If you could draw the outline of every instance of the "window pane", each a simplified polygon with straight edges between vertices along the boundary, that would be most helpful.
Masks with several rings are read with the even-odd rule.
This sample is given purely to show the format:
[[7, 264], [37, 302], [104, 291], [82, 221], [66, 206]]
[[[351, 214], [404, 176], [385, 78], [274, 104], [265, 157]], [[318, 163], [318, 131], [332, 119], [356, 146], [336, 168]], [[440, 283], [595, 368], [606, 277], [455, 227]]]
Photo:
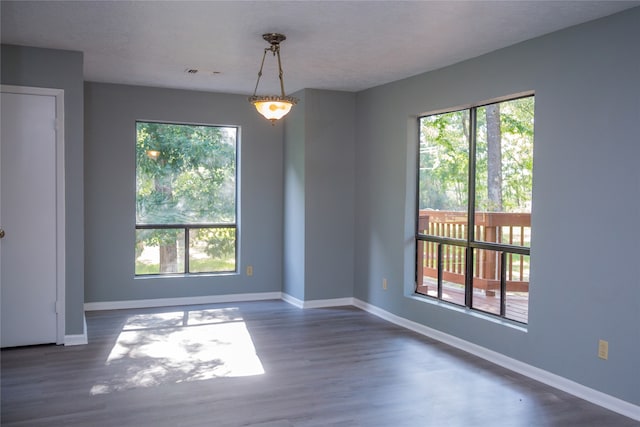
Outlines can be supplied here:
[[[500, 315], [501, 294], [500, 290], [501, 272], [501, 251], [475, 249], [474, 254], [473, 300], [472, 308], [495, 314]], [[506, 288], [504, 317], [524, 323], [528, 322], [529, 270], [530, 256], [509, 253], [505, 253], [506, 266], [505, 271]]]
[[136, 253], [135, 272], [136, 275], [171, 273], [184, 273], [184, 230], [180, 229], [138, 229], [136, 232], [136, 242], [135, 249]]
[[489, 250], [474, 249], [474, 263], [472, 283], [473, 289], [473, 294], [472, 307], [483, 311], [495, 314], [500, 315], [500, 258], [501, 252]]
[[137, 122], [136, 154], [136, 224], [235, 223], [236, 173], [236, 128]]
[[219, 272], [231, 272], [236, 270], [235, 262], [236, 248], [236, 233], [234, 228], [201, 228], [190, 230], [189, 247], [189, 273], [196, 273]]
[[438, 260], [437, 253], [439, 244], [432, 242], [417, 240], [417, 282], [416, 293], [437, 297], [437, 280]]
[[469, 111], [465, 110], [420, 118], [419, 189], [418, 203], [420, 223], [419, 232], [425, 234], [455, 238], [466, 239], [468, 191], [468, 179], [469, 145], [468, 141]]
[[507, 285], [506, 300], [505, 317], [524, 323], [528, 323], [529, 280], [530, 262], [530, 257], [516, 254], [507, 254]]
[[477, 108], [477, 137], [475, 191], [475, 211], [475, 240], [529, 247], [531, 236], [531, 219], [534, 124], [534, 97], [527, 97]]
[[442, 256], [442, 300], [448, 301], [460, 305], [465, 305], [465, 269], [466, 261], [465, 257], [466, 251], [465, 247], [441, 244]]

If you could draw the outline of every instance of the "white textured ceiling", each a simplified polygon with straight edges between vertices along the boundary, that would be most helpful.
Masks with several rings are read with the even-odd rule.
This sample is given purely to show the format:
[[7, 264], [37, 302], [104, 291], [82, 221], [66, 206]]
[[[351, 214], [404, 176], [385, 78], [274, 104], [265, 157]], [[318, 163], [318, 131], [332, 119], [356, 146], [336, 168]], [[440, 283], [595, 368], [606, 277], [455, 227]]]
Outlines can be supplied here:
[[[260, 36], [267, 32], [282, 32], [288, 37], [281, 47], [287, 94], [305, 88], [357, 91], [445, 66], [560, 29], [605, 16], [640, 5], [640, 1], [268, 1], [1, 1], [1, 43], [83, 51], [85, 80], [248, 94], [253, 91], [262, 53], [267, 44]], [[278, 92], [274, 62], [267, 62], [258, 93]], [[195, 76], [184, 71], [195, 67], [200, 70]]]

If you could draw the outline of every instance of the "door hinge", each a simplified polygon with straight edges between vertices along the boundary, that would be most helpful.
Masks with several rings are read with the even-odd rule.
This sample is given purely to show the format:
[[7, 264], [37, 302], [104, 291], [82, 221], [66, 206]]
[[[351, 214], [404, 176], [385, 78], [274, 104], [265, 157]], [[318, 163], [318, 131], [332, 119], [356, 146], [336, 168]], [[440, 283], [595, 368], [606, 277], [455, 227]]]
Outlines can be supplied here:
[[58, 314], [60, 313], [61, 309], [60, 303], [61, 302], [57, 301], [55, 303], [55, 313]]

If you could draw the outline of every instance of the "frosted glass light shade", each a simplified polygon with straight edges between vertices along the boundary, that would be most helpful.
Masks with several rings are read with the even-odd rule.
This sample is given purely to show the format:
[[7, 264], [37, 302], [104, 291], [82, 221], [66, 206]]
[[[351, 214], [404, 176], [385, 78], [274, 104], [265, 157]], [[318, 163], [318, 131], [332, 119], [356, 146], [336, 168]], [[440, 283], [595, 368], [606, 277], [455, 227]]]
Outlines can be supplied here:
[[253, 96], [248, 99], [255, 107], [258, 112], [263, 116], [268, 119], [274, 124], [278, 120], [285, 116], [298, 101], [296, 98], [288, 96]]
[[287, 101], [255, 101], [254, 104], [258, 112], [266, 118], [270, 120], [277, 120], [285, 116], [291, 109], [293, 104]]

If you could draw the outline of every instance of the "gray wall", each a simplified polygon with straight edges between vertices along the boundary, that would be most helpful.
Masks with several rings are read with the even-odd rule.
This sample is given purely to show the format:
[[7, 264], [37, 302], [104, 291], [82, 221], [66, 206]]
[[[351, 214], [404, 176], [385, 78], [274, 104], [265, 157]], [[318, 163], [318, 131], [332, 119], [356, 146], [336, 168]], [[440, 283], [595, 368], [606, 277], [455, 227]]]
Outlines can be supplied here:
[[[640, 7], [631, 11], [548, 35], [442, 69], [359, 93], [357, 98], [356, 221], [355, 296], [396, 314], [562, 376], [637, 405], [640, 401], [637, 373], [640, 369], [640, 265], [637, 261], [640, 209], [640, 139], [636, 125], [640, 122], [640, 56], [637, 49], [640, 38]], [[530, 323], [525, 331], [411, 297], [414, 285], [414, 260], [416, 116], [425, 112], [457, 107], [534, 89], [536, 102], [531, 260]], [[597, 358], [597, 339], [609, 340], [609, 361]], [[389, 291], [381, 290], [381, 277], [389, 278]]]
[[81, 52], [25, 47], [10, 45], [1, 45], [1, 68], [0, 79], [2, 84], [60, 89], [64, 89], [65, 115], [65, 172], [66, 246], [65, 335], [81, 335], [84, 330], [84, 238], [83, 163], [83, 56]]
[[[98, 302], [281, 291], [282, 278], [283, 156], [283, 133], [281, 124], [274, 126], [257, 114], [245, 96], [95, 83], [86, 83], [85, 88], [85, 117], [86, 139], [85, 162], [86, 238], [86, 302]], [[143, 120], [240, 126], [240, 143], [239, 274], [190, 277], [134, 278], [135, 202], [135, 120]], [[253, 265], [254, 273], [250, 278], [244, 274], [247, 265]]]
[[354, 245], [353, 241], [355, 176], [353, 168], [355, 156], [355, 97], [353, 93], [307, 89], [296, 94], [301, 100], [286, 120], [285, 129], [285, 270], [284, 292], [300, 299], [313, 300], [348, 297], [353, 296], [353, 273]]
[[353, 296], [354, 225], [355, 203], [354, 199], [355, 187], [355, 174], [353, 168], [355, 157], [355, 95], [351, 93], [332, 91], [306, 90], [305, 116], [306, 120], [306, 195], [305, 200], [306, 244], [305, 299], [310, 300], [349, 297]]
[[284, 123], [284, 208], [283, 227], [284, 233], [283, 280], [282, 291], [287, 294], [300, 300], [305, 299], [305, 205], [305, 145], [306, 91], [301, 91], [292, 95], [300, 99], [298, 103], [287, 116]]

